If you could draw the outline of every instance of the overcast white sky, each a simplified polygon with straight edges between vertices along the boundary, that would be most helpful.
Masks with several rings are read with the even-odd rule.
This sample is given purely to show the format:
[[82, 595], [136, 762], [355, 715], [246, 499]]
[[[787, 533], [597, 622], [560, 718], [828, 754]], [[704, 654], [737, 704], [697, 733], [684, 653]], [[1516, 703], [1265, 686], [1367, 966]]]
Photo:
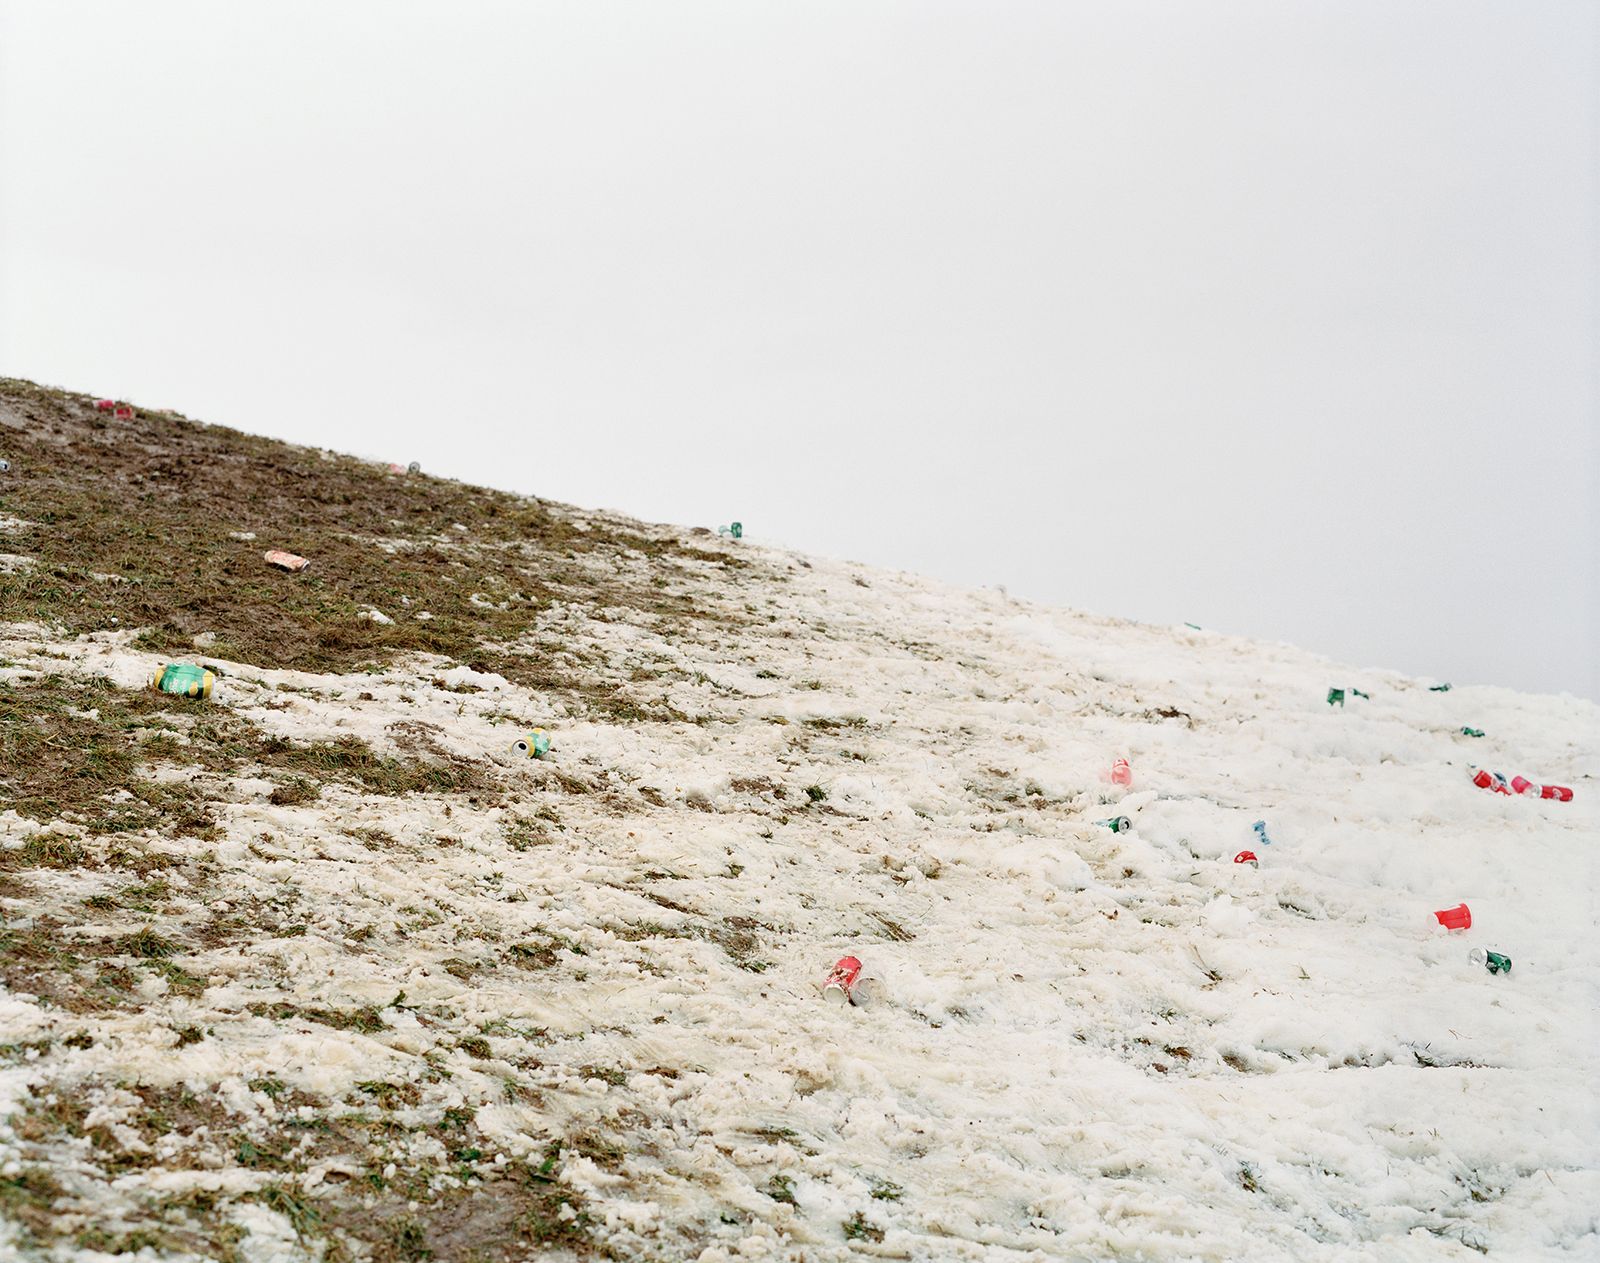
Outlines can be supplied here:
[[270, 435], [423, 464], [433, 472], [655, 519], [712, 526], [739, 517], [750, 536], [1118, 615], [1280, 638], [1370, 665], [1600, 698], [1600, 4], [1566, 2], [948, 3], [178, 4], [0, 0], [0, 372], [123, 397]]

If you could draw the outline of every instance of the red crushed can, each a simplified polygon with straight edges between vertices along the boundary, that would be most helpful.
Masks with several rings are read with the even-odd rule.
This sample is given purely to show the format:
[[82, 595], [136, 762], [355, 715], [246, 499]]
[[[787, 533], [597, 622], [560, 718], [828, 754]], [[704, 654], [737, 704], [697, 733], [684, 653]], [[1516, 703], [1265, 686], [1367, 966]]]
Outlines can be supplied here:
[[835, 964], [826, 981], [823, 989], [825, 998], [834, 1002], [855, 1003], [853, 992], [862, 968], [860, 960], [853, 956], [847, 956], [842, 958]]
[[1463, 930], [1471, 927], [1472, 919], [1468, 906], [1463, 902], [1455, 907], [1437, 911], [1433, 914], [1439, 923], [1449, 930]]
[[1241, 850], [1234, 858], [1233, 862], [1236, 864], [1248, 864], [1253, 867], [1259, 867], [1259, 861], [1257, 856], [1252, 850]]
[[1472, 783], [1481, 788], [1490, 789], [1498, 793], [1509, 795], [1512, 790], [1502, 775], [1482, 769], [1473, 769]]
[[1124, 786], [1131, 786], [1131, 767], [1126, 759], [1118, 758], [1111, 765], [1110, 779], [1112, 783]]
[[122, 419], [131, 419], [133, 415], [133, 407], [126, 405], [117, 405], [114, 410], [115, 417]]
[[1573, 790], [1567, 787], [1551, 785], [1540, 786], [1540, 798], [1566, 802], [1573, 800]]

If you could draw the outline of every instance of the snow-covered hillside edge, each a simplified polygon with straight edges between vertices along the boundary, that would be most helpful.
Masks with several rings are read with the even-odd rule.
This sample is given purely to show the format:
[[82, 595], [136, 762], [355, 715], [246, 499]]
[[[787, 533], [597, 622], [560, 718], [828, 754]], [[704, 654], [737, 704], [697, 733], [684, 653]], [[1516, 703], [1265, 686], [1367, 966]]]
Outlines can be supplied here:
[[[441, 656], [413, 653], [368, 670], [313, 674], [189, 652], [221, 674], [215, 702], [168, 701], [141, 740], [180, 749], [215, 715], [250, 728], [255, 771], [163, 763], [150, 775], [207, 804], [206, 828], [95, 830], [10, 809], [0, 816], [0, 899], [10, 982], [0, 1001], [0, 1247], [38, 1258], [441, 1259], [601, 1253], [620, 1259], [1572, 1259], [1600, 1256], [1600, 1111], [1596, 1110], [1600, 709], [1588, 702], [1418, 681], [1221, 634], [1095, 618], [855, 565], [626, 523], [747, 564], [685, 560], [663, 574], [674, 595], [743, 620], [693, 624], [554, 600], [529, 611], [522, 640], [639, 701], [639, 718], [600, 716], [570, 698]], [[137, 627], [62, 632], [32, 620], [0, 624], [0, 678], [17, 699], [44, 685], [96, 690], [70, 717], [93, 725], [176, 654], [139, 649]], [[350, 737], [395, 766], [422, 756], [483, 780], [435, 792], [272, 771], [287, 745], [351, 750]], [[1573, 803], [1499, 797], [1470, 784], [1470, 763], [1574, 787]], [[825, 1003], [819, 984], [846, 952], [874, 979], [860, 1008]], [[550, 731], [554, 749], [538, 763], [497, 757], [528, 724]], [[1474, 928], [1447, 934], [1428, 914], [1464, 900]], [[28, 572], [25, 524], [9, 518], [8, 569]], [[1505, 977], [1467, 963], [1474, 944], [1513, 958]], [[471, 567], [474, 525], [438, 543]], [[247, 496], [219, 530], [255, 530]], [[1116, 756], [1131, 762], [1131, 789], [1102, 778]], [[1334, 684], [1370, 693], [1338, 708], [1323, 700]], [[16, 795], [30, 768], [3, 767], [4, 792]], [[621, 521], [563, 510], [585, 532]], [[1094, 823], [1118, 813], [1134, 822], [1122, 835]], [[240, 541], [242, 560], [281, 541]], [[396, 599], [383, 618], [425, 614]]]

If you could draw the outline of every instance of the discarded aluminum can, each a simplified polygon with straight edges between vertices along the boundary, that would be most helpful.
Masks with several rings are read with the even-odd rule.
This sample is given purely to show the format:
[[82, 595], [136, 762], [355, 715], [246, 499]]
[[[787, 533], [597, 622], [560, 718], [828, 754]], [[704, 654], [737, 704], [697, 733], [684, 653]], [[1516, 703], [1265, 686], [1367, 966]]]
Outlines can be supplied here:
[[1449, 930], [1463, 930], [1471, 927], [1472, 919], [1468, 906], [1463, 902], [1455, 907], [1434, 912], [1434, 916], [1439, 923]]
[[1329, 688], [1327, 696], [1327, 702], [1330, 706], [1336, 703], [1342, 707], [1345, 702], [1345, 690], [1341, 688]]
[[1259, 861], [1257, 856], [1252, 850], [1241, 850], [1234, 858], [1233, 862], [1236, 864], [1247, 864], [1254, 868], [1259, 868]]
[[823, 986], [824, 995], [829, 1001], [855, 1003], [854, 991], [862, 968], [860, 960], [852, 955], [841, 958], [835, 965]]
[[126, 405], [117, 405], [114, 410], [114, 416], [121, 419], [130, 419], [133, 415], [133, 407]]
[[1131, 829], [1131, 819], [1124, 815], [1094, 822], [1098, 825], [1109, 828], [1115, 833], [1125, 832]]
[[10, 471], [11, 467], [10, 462], [0, 457], [0, 473], [6, 473]]
[[1267, 833], [1266, 821], [1262, 820], [1255, 821], [1252, 827], [1260, 842], [1265, 845], [1271, 845], [1271, 840]]
[[1485, 734], [1483, 730], [1464, 726], [1460, 730], [1461, 734], [1473, 738], [1482, 738]]
[[1436, 692], [1447, 692], [1451, 690], [1451, 684], [1447, 682], [1429, 687], [1429, 691]]
[[1573, 791], [1569, 788], [1560, 786], [1536, 784], [1519, 775], [1512, 778], [1510, 785], [1515, 792], [1521, 795], [1533, 795], [1541, 798], [1562, 801], [1572, 801]]
[[1127, 787], [1131, 785], [1132, 777], [1130, 765], [1126, 759], [1119, 758], [1114, 760], [1111, 767], [1110, 778], [1112, 783]]
[[114, 401], [110, 399], [98, 399], [94, 402], [94, 406], [97, 410], [104, 411], [112, 411], [116, 406]]
[[306, 558], [281, 550], [269, 550], [264, 555], [264, 559], [268, 564], [292, 573], [297, 573], [304, 570], [309, 566], [309, 562]]
[[175, 663], [162, 666], [152, 678], [151, 687], [159, 692], [201, 699], [212, 698], [215, 688], [215, 676], [213, 672], [193, 664]]
[[1470, 768], [1472, 783], [1481, 788], [1489, 789], [1497, 793], [1508, 795], [1512, 792], [1509, 784], [1503, 774], [1482, 769]]
[[549, 736], [542, 730], [536, 729], [513, 742], [509, 752], [514, 756], [522, 758], [539, 758], [548, 753], [551, 745]]
[[1185, 621], [1184, 626], [1194, 630], [1203, 630], [1202, 626]]
[[1509, 973], [1512, 967], [1511, 959], [1503, 954], [1480, 947], [1474, 947], [1469, 953], [1468, 959], [1471, 964], [1484, 966], [1490, 974]]
[[421, 468], [420, 463], [416, 461], [411, 461], [406, 467], [407, 474], [415, 475], [421, 473]]
[[737, 540], [742, 538], [742, 522], [735, 521], [728, 525], [719, 527], [717, 532], [719, 536], [729, 536], [734, 539]]

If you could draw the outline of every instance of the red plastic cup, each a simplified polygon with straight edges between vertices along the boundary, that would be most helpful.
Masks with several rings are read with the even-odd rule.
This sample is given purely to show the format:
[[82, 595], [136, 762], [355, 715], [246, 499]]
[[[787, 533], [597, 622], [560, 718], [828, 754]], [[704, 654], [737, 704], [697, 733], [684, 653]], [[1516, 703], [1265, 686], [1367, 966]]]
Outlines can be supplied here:
[[847, 956], [840, 959], [833, 968], [824, 985], [824, 995], [829, 1001], [854, 1003], [852, 993], [862, 968], [860, 960], [853, 956]]
[[1112, 783], [1124, 786], [1131, 786], [1131, 767], [1126, 759], [1118, 758], [1113, 763], [1111, 768], [1110, 779]]
[[1526, 794], [1530, 791], [1539, 789], [1539, 787], [1521, 775], [1517, 775], [1512, 778], [1510, 783], [1513, 790], [1518, 794]]
[[1470, 910], [1464, 902], [1453, 908], [1437, 911], [1433, 914], [1439, 923], [1449, 930], [1464, 930], [1471, 927], [1472, 921]]
[[1541, 798], [1567, 802], [1573, 800], [1573, 790], [1567, 787], [1551, 785], [1540, 786], [1541, 791], [1540, 796]]
[[1259, 867], [1259, 863], [1257, 855], [1252, 850], [1241, 850], [1234, 858], [1233, 862], [1236, 864], [1248, 864], [1254, 867]]

